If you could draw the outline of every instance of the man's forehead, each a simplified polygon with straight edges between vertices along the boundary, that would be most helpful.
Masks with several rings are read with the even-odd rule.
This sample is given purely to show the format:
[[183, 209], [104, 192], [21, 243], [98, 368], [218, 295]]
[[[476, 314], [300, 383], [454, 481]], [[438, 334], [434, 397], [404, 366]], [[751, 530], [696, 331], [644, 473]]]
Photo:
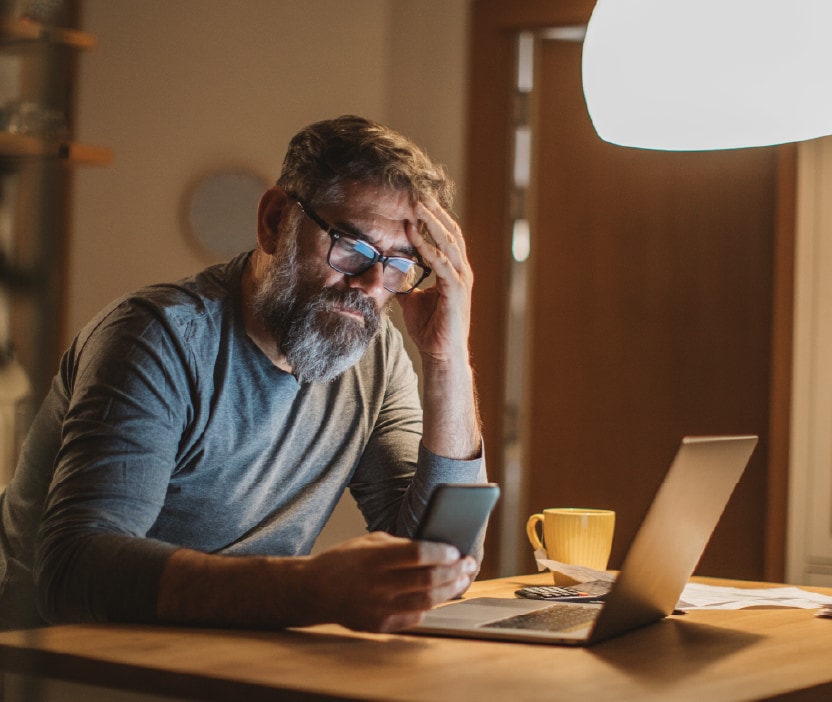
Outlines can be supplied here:
[[340, 202], [327, 208], [325, 214], [331, 225], [353, 236], [365, 239], [383, 251], [409, 255], [415, 254], [415, 250], [408, 240], [405, 231], [407, 222], [417, 222], [416, 209], [406, 191], [371, 185], [356, 184], [343, 189]]
[[407, 192], [370, 184], [350, 183], [343, 191], [343, 199], [338, 208], [344, 215], [357, 219], [378, 218], [396, 222], [413, 221], [415, 217], [415, 209]]

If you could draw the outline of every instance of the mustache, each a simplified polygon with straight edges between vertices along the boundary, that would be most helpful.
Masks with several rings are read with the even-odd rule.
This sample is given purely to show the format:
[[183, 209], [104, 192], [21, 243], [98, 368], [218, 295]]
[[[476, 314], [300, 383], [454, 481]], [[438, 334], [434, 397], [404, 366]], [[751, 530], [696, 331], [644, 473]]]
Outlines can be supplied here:
[[338, 308], [343, 308], [360, 315], [364, 319], [365, 325], [369, 328], [377, 324], [382, 311], [377, 307], [374, 300], [357, 289], [339, 290], [332, 288], [325, 288], [316, 295], [312, 305], [317, 311], [330, 312], [334, 311]]

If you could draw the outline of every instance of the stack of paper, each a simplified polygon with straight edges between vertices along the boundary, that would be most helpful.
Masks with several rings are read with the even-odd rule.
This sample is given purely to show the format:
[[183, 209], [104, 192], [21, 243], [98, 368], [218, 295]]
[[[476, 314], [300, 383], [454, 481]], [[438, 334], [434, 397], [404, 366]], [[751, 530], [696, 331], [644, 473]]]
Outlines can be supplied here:
[[[696, 583], [687, 583], [676, 609], [686, 611], [698, 609], [709, 609], [732, 610], [754, 607], [783, 607], [809, 609], [819, 608], [818, 616], [832, 616], [832, 598], [795, 587], [757, 588], [742, 588], [715, 586]], [[603, 571], [599, 571], [584, 567], [571, 565], [548, 559], [543, 551], [536, 551], [535, 554], [539, 570], [549, 570], [563, 575], [577, 583], [613, 582], [616, 575]]]

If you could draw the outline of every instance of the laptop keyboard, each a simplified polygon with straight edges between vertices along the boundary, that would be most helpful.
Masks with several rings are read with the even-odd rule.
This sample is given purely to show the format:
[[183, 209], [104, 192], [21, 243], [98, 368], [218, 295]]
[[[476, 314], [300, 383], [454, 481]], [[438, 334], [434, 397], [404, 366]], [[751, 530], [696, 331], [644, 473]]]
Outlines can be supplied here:
[[568, 631], [579, 628], [593, 621], [598, 615], [600, 607], [596, 605], [577, 605], [555, 604], [549, 607], [517, 615], [486, 624], [487, 628], [499, 628], [526, 629], [548, 631]]

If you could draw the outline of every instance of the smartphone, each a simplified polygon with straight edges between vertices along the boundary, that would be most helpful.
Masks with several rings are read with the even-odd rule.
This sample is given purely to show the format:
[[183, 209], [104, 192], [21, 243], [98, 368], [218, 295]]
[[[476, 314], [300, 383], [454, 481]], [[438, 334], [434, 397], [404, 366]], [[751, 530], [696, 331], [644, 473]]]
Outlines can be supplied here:
[[438, 485], [431, 496], [425, 511], [414, 535], [415, 539], [447, 543], [456, 547], [463, 556], [469, 555], [474, 543], [485, 524], [500, 494], [500, 487], [494, 483], [482, 484], [455, 484], [448, 483]]

